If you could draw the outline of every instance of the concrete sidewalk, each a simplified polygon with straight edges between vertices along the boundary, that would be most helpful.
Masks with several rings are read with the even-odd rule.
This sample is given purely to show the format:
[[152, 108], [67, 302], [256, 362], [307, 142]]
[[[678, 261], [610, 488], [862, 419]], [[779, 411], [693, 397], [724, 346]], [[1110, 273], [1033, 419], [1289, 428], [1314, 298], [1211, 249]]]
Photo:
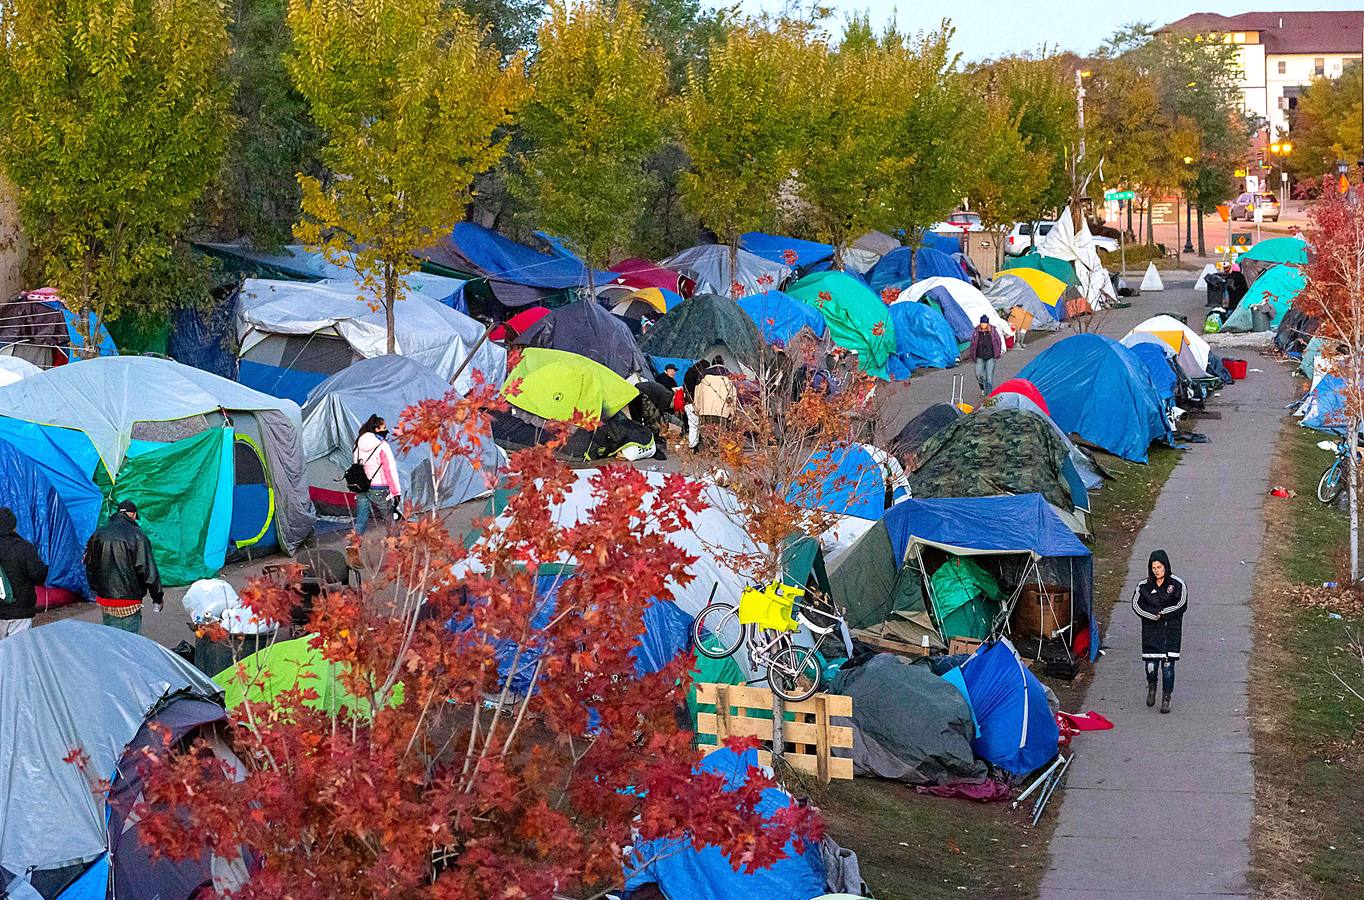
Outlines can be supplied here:
[[[1250, 838], [1254, 796], [1247, 686], [1252, 641], [1250, 595], [1264, 528], [1262, 504], [1278, 502], [1266, 496], [1276, 434], [1286, 421], [1283, 406], [1294, 392], [1288, 369], [1266, 356], [1249, 354], [1251, 374], [1207, 405], [1222, 418], [1203, 417], [1194, 427], [1211, 441], [1188, 449], [1164, 487], [1132, 553], [1126, 589], [1114, 610], [1105, 642], [1108, 647], [1083, 704], [1114, 720], [1114, 730], [1081, 734], [1074, 742], [1075, 759], [1062, 795], [1059, 823], [1050, 847], [1050, 867], [1040, 891], [1042, 899], [1249, 897]], [[1173, 572], [1186, 580], [1189, 600], [1170, 716], [1146, 707], [1139, 620], [1126, 605], [1135, 582], [1145, 577], [1149, 552], [1158, 547], [1169, 551]]]

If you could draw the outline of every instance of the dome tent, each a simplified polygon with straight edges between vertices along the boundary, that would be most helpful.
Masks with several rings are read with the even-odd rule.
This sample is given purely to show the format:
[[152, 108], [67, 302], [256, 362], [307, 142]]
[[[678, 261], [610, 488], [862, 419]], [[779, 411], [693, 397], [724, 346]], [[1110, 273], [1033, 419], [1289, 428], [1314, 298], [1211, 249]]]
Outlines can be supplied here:
[[1032, 317], [1029, 330], [1051, 331], [1060, 328], [1060, 320], [1064, 315], [1064, 304], [1047, 303], [1030, 281], [1011, 274], [1015, 272], [1028, 272], [1060, 284], [1040, 270], [1021, 269], [998, 273], [991, 284], [983, 292], [995, 309], [1005, 318], [1014, 307], [1022, 308]]
[[[356, 362], [315, 387], [302, 411], [302, 431], [310, 495], [320, 512], [336, 514], [352, 509], [355, 495], [345, 488], [344, 472], [351, 464], [354, 444], [359, 428], [372, 413], [381, 416], [392, 430], [398, 426], [402, 410], [428, 400], [441, 400], [451, 389], [448, 383], [427, 366], [403, 356], [382, 356]], [[408, 450], [394, 447], [403, 499], [421, 508], [452, 506], [490, 490], [488, 481], [505, 462], [505, 455], [495, 446], [490, 433], [475, 437], [479, 470], [462, 456], [437, 461], [427, 446]], [[435, 483], [435, 472], [444, 469], [439, 485]]]
[[578, 301], [549, 311], [511, 340], [513, 344], [572, 352], [596, 361], [623, 377], [648, 371], [646, 363], [629, 328], [623, 320], [613, 315], [595, 301]]
[[936, 301], [958, 341], [970, 341], [972, 331], [983, 316], [987, 317], [991, 325], [999, 331], [1002, 339], [1014, 336], [1014, 329], [1000, 317], [986, 296], [978, 289], [966, 282], [951, 278], [935, 277], [916, 282], [898, 296], [893, 303]]
[[780, 289], [793, 272], [792, 267], [782, 262], [775, 262], [743, 249], [738, 249], [735, 271], [731, 272], [729, 245], [705, 244], [686, 249], [662, 261], [660, 265], [695, 281], [697, 292], [731, 296], [732, 285], [739, 284], [744, 294], [755, 294], [771, 289]]
[[1161, 400], [1173, 404], [1179, 379], [1175, 369], [1175, 363], [1169, 347], [1158, 340], [1145, 340], [1128, 346], [1133, 355], [1144, 365]]
[[1122, 458], [1145, 463], [1148, 448], [1153, 441], [1167, 438], [1171, 432], [1162, 401], [1143, 364], [1129, 350], [1111, 338], [1091, 333], [1070, 336], [1041, 352], [1018, 375], [1034, 384], [1042, 394], [1058, 426]]
[[888, 307], [888, 314], [894, 327], [896, 351], [887, 364], [888, 371], [895, 380], [909, 379], [917, 368], [950, 368], [958, 363], [959, 347], [954, 333], [940, 312], [927, 304], [911, 303], [895, 303]]
[[736, 302], [714, 293], [700, 293], [687, 299], [654, 324], [641, 343], [641, 349], [654, 358], [675, 359], [689, 362], [702, 358], [709, 360], [718, 354], [726, 367], [734, 371], [756, 372], [763, 349], [763, 339], [757, 327]]
[[806, 276], [786, 289], [788, 294], [819, 309], [824, 317], [834, 344], [857, 354], [859, 365], [868, 374], [881, 378], [888, 378], [887, 363], [896, 348], [894, 327], [879, 296], [864, 284], [844, 272], [826, 271]]
[[744, 296], [738, 300], [738, 305], [753, 321], [769, 344], [787, 345], [803, 329], [808, 329], [816, 339], [822, 339], [829, 333], [824, 318], [817, 308], [779, 291], [768, 291], [760, 294]]
[[1122, 339], [1122, 343], [1129, 348], [1145, 340], [1157, 340], [1169, 348], [1175, 356], [1182, 371], [1189, 378], [1206, 378], [1210, 373], [1208, 368], [1211, 349], [1206, 340], [1173, 316], [1163, 314], [1149, 318], [1136, 326]]
[[1275, 265], [1263, 273], [1250, 288], [1231, 315], [1223, 322], [1220, 332], [1250, 332], [1253, 326], [1252, 308], [1266, 302], [1273, 308], [1269, 328], [1276, 329], [1290, 309], [1294, 301], [1306, 286], [1306, 278], [1299, 268], [1289, 265]]
[[0, 439], [0, 506], [11, 510], [15, 515], [18, 533], [36, 547], [40, 558], [49, 566], [46, 584], [38, 587], [40, 607], [79, 598], [84, 598], [89, 592], [83, 560], [85, 545], [79, 537], [65, 501], [49, 480], [42, 466], [7, 440]]

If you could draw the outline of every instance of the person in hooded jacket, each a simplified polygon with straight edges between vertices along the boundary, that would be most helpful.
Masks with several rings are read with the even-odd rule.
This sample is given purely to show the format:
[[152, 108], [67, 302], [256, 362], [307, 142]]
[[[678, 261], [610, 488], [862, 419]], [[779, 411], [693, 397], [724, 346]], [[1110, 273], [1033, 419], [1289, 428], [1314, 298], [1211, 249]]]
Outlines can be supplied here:
[[1160, 713], [1169, 713], [1175, 674], [1175, 664], [1180, 656], [1182, 633], [1182, 620], [1187, 607], [1187, 589], [1184, 582], [1172, 573], [1169, 558], [1165, 551], [1158, 549], [1149, 555], [1147, 578], [1138, 584], [1131, 599], [1132, 608], [1142, 620], [1142, 651], [1148, 687], [1147, 707], [1155, 706], [1158, 672], [1161, 677], [1162, 695]]
[[138, 507], [132, 500], [123, 500], [105, 525], [95, 531], [87, 543], [84, 558], [89, 585], [101, 610], [103, 625], [134, 633], [140, 633], [142, 621], [142, 604], [144, 596], [151, 596], [154, 610], [159, 613], [163, 609], [164, 593], [150, 540], [138, 525]]
[[0, 567], [10, 588], [0, 599], [0, 640], [30, 629], [36, 610], [36, 587], [45, 583], [49, 568], [43, 561], [34, 545], [18, 534], [16, 516], [8, 507], [0, 507]]

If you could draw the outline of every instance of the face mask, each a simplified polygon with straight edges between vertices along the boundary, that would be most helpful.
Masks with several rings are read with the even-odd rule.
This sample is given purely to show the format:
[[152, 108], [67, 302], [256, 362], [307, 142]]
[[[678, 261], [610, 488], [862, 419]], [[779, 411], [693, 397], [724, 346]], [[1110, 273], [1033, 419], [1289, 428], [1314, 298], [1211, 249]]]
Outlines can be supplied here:
[[387, 439], [389, 432], [387, 428], [375, 430], [375, 434], [382, 439]]

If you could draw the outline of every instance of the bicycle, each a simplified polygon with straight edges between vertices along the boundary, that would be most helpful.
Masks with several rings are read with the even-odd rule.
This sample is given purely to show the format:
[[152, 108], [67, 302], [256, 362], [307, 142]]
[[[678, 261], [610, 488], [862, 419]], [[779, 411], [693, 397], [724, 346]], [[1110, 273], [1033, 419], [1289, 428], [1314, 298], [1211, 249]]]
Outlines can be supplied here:
[[1320, 502], [1327, 505], [1334, 503], [1340, 495], [1343, 485], [1342, 476], [1345, 468], [1344, 464], [1348, 450], [1346, 442], [1321, 441], [1316, 445], [1321, 449], [1334, 451], [1335, 459], [1331, 465], [1322, 475], [1317, 486], [1317, 497]]
[[813, 649], [794, 645], [793, 636], [803, 625], [815, 635], [817, 642], [840, 627], [844, 620], [838, 613], [800, 602], [806, 593], [803, 589], [782, 584], [773, 584], [764, 589], [745, 588], [738, 607], [724, 602], [710, 601], [693, 620], [691, 631], [693, 644], [702, 655], [715, 659], [729, 658], [742, 646], [746, 646], [752, 666], [766, 668], [765, 677], [773, 693], [787, 702], [799, 702], [807, 699], [818, 691], [822, 677], [821, 665]]

